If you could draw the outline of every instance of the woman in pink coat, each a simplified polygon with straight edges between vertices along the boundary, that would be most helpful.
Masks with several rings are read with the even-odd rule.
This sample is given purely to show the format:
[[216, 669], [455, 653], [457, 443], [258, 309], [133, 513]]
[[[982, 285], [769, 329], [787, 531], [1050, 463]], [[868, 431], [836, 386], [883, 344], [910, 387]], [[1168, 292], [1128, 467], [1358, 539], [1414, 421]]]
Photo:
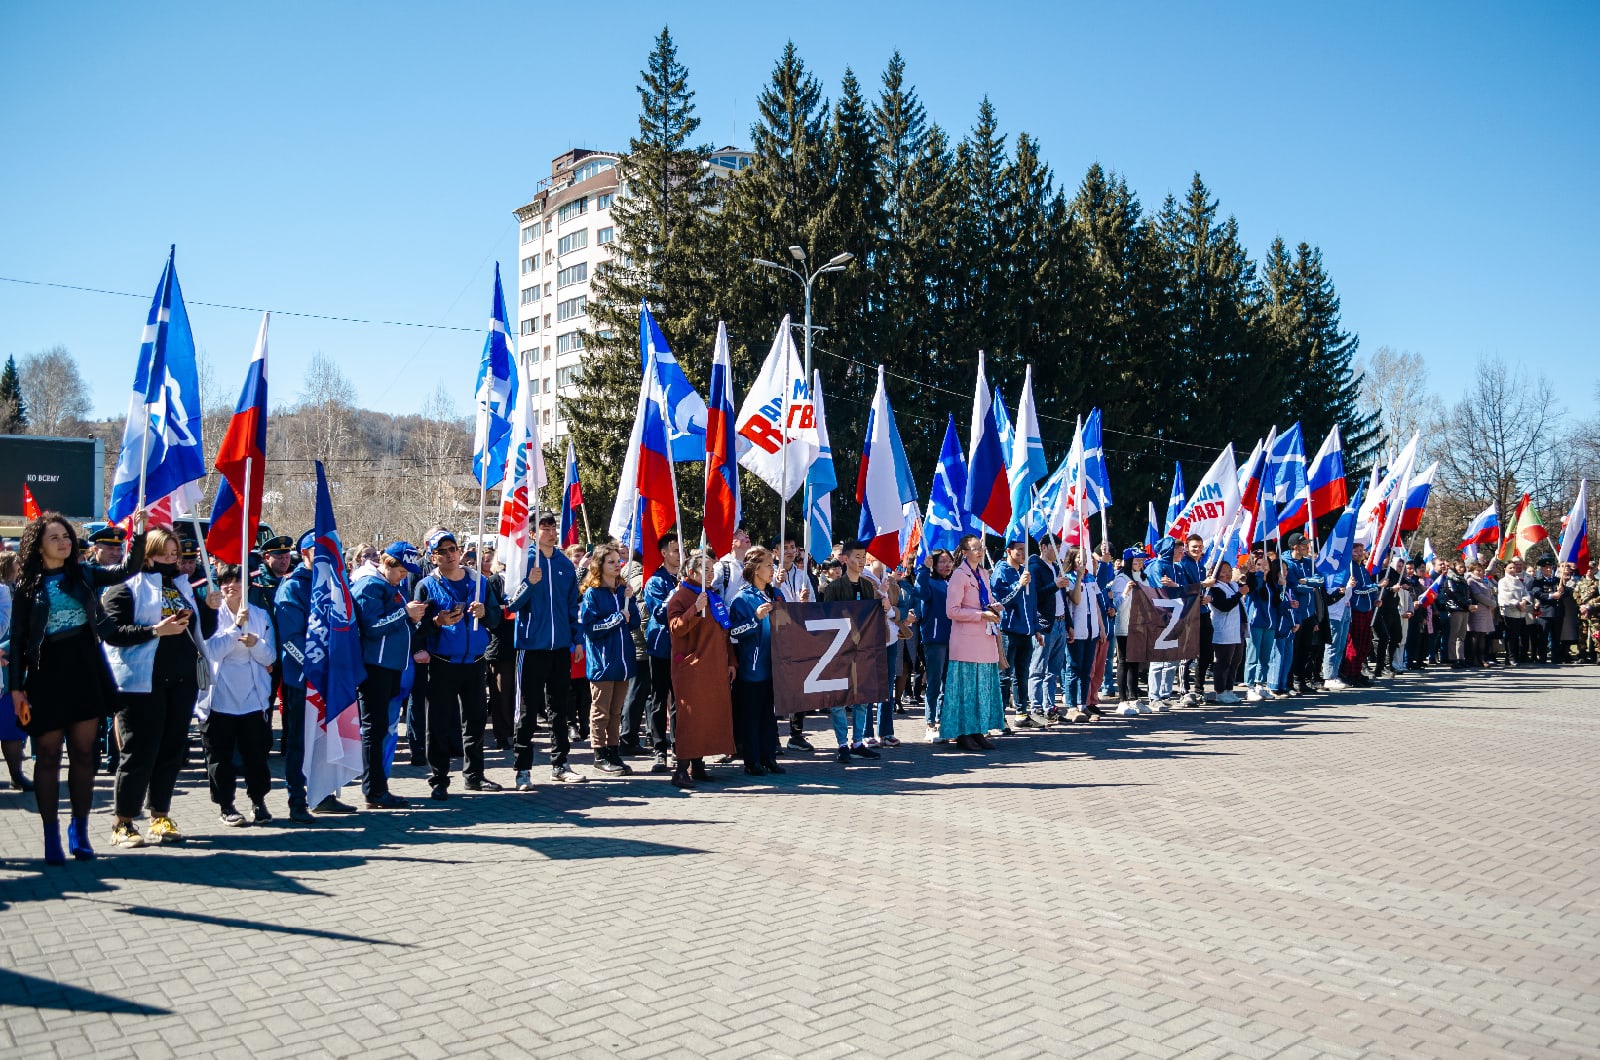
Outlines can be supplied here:
[[950, 577], [945, 611], [952, 624], [940, 733], [943, 739], [953, 739], [958, 746], [969, 751], [992, 749], [995, 745], [986, 738], [987, 731], [1003, 724], [1003, 704], [1000, 688], [997, 641], [992, 627], [1001, 618], [1001, 608], [991, 593], [988, 575], [982, 568], [983, 550], [980, 538], [970, 534], [962, 537], [958, 549], [960, 561]]

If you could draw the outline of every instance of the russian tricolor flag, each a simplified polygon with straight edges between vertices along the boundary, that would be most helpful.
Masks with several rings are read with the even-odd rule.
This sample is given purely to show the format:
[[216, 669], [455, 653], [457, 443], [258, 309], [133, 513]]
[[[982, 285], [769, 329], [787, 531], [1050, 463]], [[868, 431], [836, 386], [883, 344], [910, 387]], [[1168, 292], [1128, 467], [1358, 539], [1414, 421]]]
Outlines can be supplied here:
[[1314, 521], [1319, 517], [1341, 509], [1349, 503], [1342, 449], [1342, 439], [1339, 427], [1335, 424], [1314, 458], [1307, 474], [1307, 490], [1299, 495], [1280, 516], [1280, 523], [1295, 526]]
[[247, 551], [255, 543], [261, 514], [266, 458], [265, 452], [268, 410], [267, 353], [270, 314], [264, 313], [243, 388], [213, 466], [222, 477], [212, 509], [211, 523], [206, 536], [208, 554], [225, 563], [244, 565]]
[[674, 471], [668, 453], [668, 418], [665, 408], [667, 397], [657, 368], [655, 347], [647, 346], [639, 400], [618, 486], [609, 532], [629, 549], [641, 553], [644, 571], [652, 573], [662, 564], [658, 541], [676, 525], [677, 511]]
[[1002, 535], [1010, 522], [1012, 509], [1005, 451], [994, 415], [986, 377], [984, 355], [980, 350], [969, 440], [968, 474], [963, 508], [993, 534]]
[[1488, 508], [1475, 517], [1468, 526], [1462, 540], [1462, 548], [1481, 546], [1496, 547], [1500, 540], [1500, 529], [1496, 505], [1491, 504]]
[[725, 323], [719, 321], [710, 382], [706, 439], [704, 533], [717, 556], [731, 552], [733, 536], [740, 520], [740, 499], [736, 439], [736, 425], [731, 364]]
[[569, 434], [562, 494], [560, 521], [560, 541], [563, 548], [579, 542], [578, 528], [579, 508], [584, 502], [574, 444]]
[[1565, 519], [1557, 555], [1558, 562], [1574, 564], [1579, 576], [1588, 576], [1591, 564], [1587, 527], [1587, 479], [1580, 481], [1580, 488], [1571, 510]]
[[[868, 542], [868, 552], [891, 567], [897, 565], [902, 554], [900, 533], [906, 518], [898, 480], [898, 471], [892, 438], [892, 418], [884, 380], [884, 368], [879, 365], [877, 384], [863, 446], [862, 461], [858, 477], [856, 497], [861, 509], [858, 537]], [[1003, 482], [1004, 467], [1002, 462], [1000, 473]]]
[[1406, 495], [1399, 528], [1399, 532], [1411, 532], [1418, 529], [1427, 504], [1438, 465], [1436, 461], [1410, 481]]

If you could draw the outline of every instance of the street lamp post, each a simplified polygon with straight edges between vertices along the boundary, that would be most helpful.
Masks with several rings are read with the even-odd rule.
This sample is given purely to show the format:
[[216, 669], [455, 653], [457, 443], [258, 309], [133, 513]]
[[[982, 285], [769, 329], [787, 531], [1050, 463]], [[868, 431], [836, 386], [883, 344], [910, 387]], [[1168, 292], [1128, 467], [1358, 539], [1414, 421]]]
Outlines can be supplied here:
[[[812, 297], [814, 284], [824, 274], [844, 271], [855, 256], [849, 252], [840, 252], [807, 276], [806, 270], [808, 263], [805, 249], [798, 245], [790, 245], [788, 249], [799, 268], [760, 258], [752, 258], [753, 262], [764, 267], [789, 273], [801, 282], [804, 294], [804, 339], [803, 368], [805, 383], [809, 387], [813, 378], [812, 361]], [[804, 489], [804, 522], [802, 550], [805, 555], [809, 555], [811, 489], [808, 476]], [[779, 540], [778, 545], [779, 567], [781, 568], [785, 541]], [[787, 505], [780, 496], [780, 512]], [[786, 409], [788, 398], [786, 394], [784, 400]]]

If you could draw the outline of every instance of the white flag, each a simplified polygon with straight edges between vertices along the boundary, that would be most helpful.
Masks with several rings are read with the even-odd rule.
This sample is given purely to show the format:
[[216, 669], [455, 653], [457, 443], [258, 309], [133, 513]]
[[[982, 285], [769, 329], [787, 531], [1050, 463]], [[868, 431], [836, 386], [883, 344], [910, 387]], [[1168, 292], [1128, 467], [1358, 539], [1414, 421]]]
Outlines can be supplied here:
[[737, 416], [739, 464], [767, 483], [787, 501], [803, 486], [809, 467], [821, 449], [810, 392], [791, 335], [789, 317], [785, 315], [759, 374], [747, 393]]
[[1233, 447], [1231, 442], [1219, 456], [1191, 495], [1182, 512], [1169, 528], [1168, 535], [1181, 542], [1192, 533], [1198, 533], [1208, 545], [1231, 523], [1240, 504], [1238, 473]]

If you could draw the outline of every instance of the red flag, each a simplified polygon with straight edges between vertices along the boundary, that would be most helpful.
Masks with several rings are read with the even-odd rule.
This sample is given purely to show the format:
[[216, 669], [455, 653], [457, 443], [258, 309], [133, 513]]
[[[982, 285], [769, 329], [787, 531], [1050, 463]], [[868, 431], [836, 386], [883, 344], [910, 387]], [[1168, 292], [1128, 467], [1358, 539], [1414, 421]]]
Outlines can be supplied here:
[[30, 521], [41, 518], [42, 513], [29, 487], [24, 483], [22, 492], [23, 512], [24, 518]]

